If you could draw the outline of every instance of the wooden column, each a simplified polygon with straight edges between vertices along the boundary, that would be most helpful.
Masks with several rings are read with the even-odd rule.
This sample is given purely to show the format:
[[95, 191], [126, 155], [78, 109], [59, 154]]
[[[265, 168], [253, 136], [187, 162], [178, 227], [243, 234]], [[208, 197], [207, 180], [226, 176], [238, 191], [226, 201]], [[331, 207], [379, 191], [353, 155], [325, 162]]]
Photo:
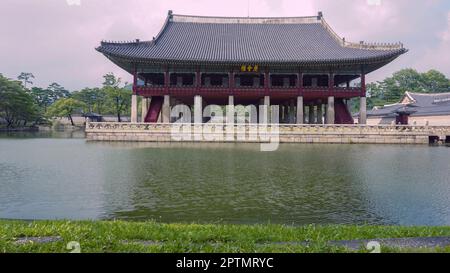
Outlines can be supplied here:
[[304, 73], [300, 72], [297, 77], [298, 77], [297, 86], [298, 90], [298, 94], [301, 95], [302, 95], [303, 91], [303, 74]]
[[331, 71], [331, 73], [329, 73], [329, 84], [328, 82], [329, 88], [329, 92], [332, 93], [334, 88], [334, 75]]
[[270, 94], [270, 74], [268, 70], [265, 70], [264, 77], [264, 92], [266, 96], [269, 96]]
[[230, 89], [229, 95], [232, 95], [235, 87], [235, 74], [233, 70], [229, 72], [229, 91]]
[[201, 73], [199, 69], [197, 69], [195, 76], [195, 85], [197, 92], [200, 91], [201, 87]]
[[170, 74], [168, 68], [166, 68], [166, 70], [164, 74], [164, 84], [165, 94], [168, 94], [169, 93], [170, 81]]
[[137, 68], [135, 67], [133, 74], [133, 86], [132, 88], [133, 94], [137, 94], [137, 87], [138, 79]]

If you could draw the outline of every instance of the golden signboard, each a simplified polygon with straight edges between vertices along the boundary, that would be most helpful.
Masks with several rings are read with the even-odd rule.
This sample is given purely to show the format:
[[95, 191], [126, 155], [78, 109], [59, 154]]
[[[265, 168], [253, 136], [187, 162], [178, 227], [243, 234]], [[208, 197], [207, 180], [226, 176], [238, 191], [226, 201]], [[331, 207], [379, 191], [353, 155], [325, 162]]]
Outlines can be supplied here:
[[259, 72], [259, 65], [242, 65], [240, 69], [241, 72]]

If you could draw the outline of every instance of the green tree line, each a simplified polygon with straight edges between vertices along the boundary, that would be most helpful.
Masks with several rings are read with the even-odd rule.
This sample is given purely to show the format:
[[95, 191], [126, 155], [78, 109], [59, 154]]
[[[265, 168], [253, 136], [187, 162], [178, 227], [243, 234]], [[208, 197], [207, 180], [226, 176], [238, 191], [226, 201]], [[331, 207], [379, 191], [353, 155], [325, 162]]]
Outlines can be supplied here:
[[[49, 123], [54, 117], [66, 117], [73, 122], [72, 116], [76, 114], [95, 113], [102, 115], [115, 115], [120, 122], [123, 116], [130, 114], [131, 90], [125, 87], [128, 83], [122, 83], [121, 79], [116, 77], [112, 72], [103, 76], [104, 81], [101, 88], [85, 88], [81, 90], [70, 92], [56, 82], [45, 88], [32, 86], [35, 78], [33, 74], [24, 72], [19, 75], [16, 80], [9, 79], [0, 74], [0, 118], [4, 120], [7, 127], [17, 127]], [[436, 70], [420, 73], [413, 69], [403, 69], [381, 81], [367, 84], [368, 98], [368, 108], [398, 102], [406, 91], [425, 93], [433, 93], [450, 92], [450, 80], [442, 73]], [[359, 111], [359, 100], [355, 99], [352, 104], [353, 112]]]
[[109, 73], [103, 76], [104, 82], [101, 88], [85, 88], [81, 90], [70, 92], [62, 86], [57, 83], [53, 83], [45, 88], [33, 86], [29, 88], [33, 84], [34, 74], [22, 72], [17, 78], [17, 80], [9, 79], [0, 74], [0, 118], [4, 120], [7, 128], [30, 126], [42, 124], [49, 124], [53, 118], [60, 117], [67, 117], [74, 126], [73, 115], [80, 115], [88, 113], [95, 113], [103, 115], [115, 115], [120, 122], [123, 115], [129, 115], [130, 110], [131, 90], [125, 88], [127, 83], [122, 84], [121, 79], [116, 77], [113, 73]]

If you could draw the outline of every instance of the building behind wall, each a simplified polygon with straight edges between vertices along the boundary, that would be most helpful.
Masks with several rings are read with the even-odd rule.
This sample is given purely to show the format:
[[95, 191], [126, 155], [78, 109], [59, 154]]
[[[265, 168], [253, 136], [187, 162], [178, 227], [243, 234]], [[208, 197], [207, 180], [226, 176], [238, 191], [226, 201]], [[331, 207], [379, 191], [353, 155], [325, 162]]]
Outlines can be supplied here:
[[394, 124], [399, 123], [399, 112], [404, 113], [408, 113], [408, 118], [406, 123], [413, 125], [447, 126], [450, 126], [450, 93], [420, 93], [406, 92], [402, 99], [397, 103], [380, 107], [376, 107], [367, 113], [367, 121], [369, 125], [390, 124]]
[[[348, 109], [347, 101], [352, 98], [360, 98], [362, 109], [359, 119], [361, 124], [366, 122], [366, 97], [365, 80], [366, 74], [378, 69], [389, 63], [407, 51], [402, 44], [385, 44], [351, 43], [338, 36], [325, 21], [321, 12], [317, 16], [281, 18], [238, 18], [208, 17], [177, 15], [169, 11], [165, 24], [158, 35], [150, 41], [114, 42], [103, 42], [97, 49], [113, 62], [134, 76], [131, 122], [138, 122], [138, 95], [143, 98], [141, 105], [141, 121], [167, 123], [173, 121], [170, 117], [172, 107], [177, 104], [185, 104], [193, 110], [192, 122], [199, 123], [204, 122], [202, 115], [205, 105], [245, 105], [264, 106], [279, 105], [279, 119], [280, 123], [313, 124], [353, 124], [354, 120]], [[259, 113], [257, 121], [270, 120], [268, 112]]]

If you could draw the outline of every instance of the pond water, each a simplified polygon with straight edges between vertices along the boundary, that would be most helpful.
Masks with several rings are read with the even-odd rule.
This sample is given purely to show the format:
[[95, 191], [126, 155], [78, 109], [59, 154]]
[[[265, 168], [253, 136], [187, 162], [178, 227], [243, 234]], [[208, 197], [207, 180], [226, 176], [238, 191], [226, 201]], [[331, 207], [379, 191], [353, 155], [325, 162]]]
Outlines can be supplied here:
[[300, 225], [307, 224], [381, 224], [404, 225], [450, 225], [450, 148], [442, 147], [390, 145], [281, 145], [277, 152], [260, 152], [259, 145], [247, 144], [179, 144], [86, 142], [83, 133], [49, 133], [0, 135], [0, 218], [15, 219], [112, 219], [143, 220], [152, 219], [163, 222], [232, 223], [276, 223]]

